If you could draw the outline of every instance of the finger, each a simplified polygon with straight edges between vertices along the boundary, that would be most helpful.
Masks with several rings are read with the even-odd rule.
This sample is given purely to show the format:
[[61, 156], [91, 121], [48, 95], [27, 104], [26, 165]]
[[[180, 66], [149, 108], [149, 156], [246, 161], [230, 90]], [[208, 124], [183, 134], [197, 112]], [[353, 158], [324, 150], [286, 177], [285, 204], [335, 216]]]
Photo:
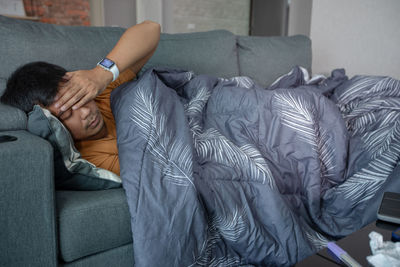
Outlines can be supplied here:
[[65, 94], [66, 91], [67, 93], [69, 86], [67, 86], [63, 84], [64, 85], [60, 85], [59, 88], [59, 89], [54, 99], [55, 103], [56, 102]]
[[[62, 96], [60, 96], [59, 100], [55, 103], [55, 107], [58, 108], [65, 106], [65, 104], [73, 98], [79, 91], [79, 87], [73, 87], [65, 90], [65, 92], [63, 92]], [[64, 111], [67, 110], [66, 108]]]
[[90, 96], [86, 95], [80, 99], [79, 102], [78, 102], [71, 108], [74, 110], [78, 109], [82, 106], [83, 106], [92, 99]]
[[68, 90], [70, 91], [67, 91], [62, 94], [58, 94], [57, 97], [58, 98], [54, 106], [57, 108], [59, 108], [63, 106], [73, 95], [74, 92], [72, 90]]
[[72, 107], [74, 105], [85, 96], [85, 92], [84, 92], [81, 90], [76, 93], [64, 103], [60, 109], [63, 111], [65, 111]]
[[67, 92], [75, 91], [79, 91], [78, 90], [83, 87], [82, 86], [79, 81], [79, 79], [77, 80], [76, 76], [72, 77], [71, 78], [71, 79], [64, 83], [59, 86], [59, 93], [64, 94]]
[[[73, 90], [73, 85], [69, 82], [67, 82], [60, 85], [58, 91], [54, 100], [55, 101], [57, 102], [56, 105], [54, 106], [58, 107], [62, 105], [67, 99], [63, 98], [64, 95], [68, 92], [72, 92]], [[61, 98], [62, 100], [59, 102], [58, 102]]]
[[74, 110], [79, 108], [95, 98], [97, 96], [96, 89], [93, 85], [92, 87], [87, 88], [84, 93], [81, 100], [75, 104], [72, 108]]

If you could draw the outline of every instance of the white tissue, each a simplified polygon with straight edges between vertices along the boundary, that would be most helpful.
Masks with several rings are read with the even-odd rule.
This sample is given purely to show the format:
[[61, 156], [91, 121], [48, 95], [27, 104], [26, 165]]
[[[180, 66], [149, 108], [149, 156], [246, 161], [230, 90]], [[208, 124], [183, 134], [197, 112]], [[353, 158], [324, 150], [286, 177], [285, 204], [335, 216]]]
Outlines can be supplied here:
[[382, 235], [376, 232], [372, 231], [369, 235], [370, 239], [370, 247], [373, 255], [366, 257], [368, 262], [375, 267], [379, 267], [383, 266], [388, 267], [400, 267], [400, 242], [395, 243], [390, 241], [383, 241]]

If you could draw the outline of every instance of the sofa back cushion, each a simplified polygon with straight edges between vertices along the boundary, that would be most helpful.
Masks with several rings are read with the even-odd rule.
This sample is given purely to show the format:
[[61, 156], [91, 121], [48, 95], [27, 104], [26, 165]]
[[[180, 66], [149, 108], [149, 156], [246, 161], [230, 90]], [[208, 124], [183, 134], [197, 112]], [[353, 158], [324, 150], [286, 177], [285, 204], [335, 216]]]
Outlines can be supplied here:
[[86, 69], [93, 68], [100, 59], [101, 59], [110, 51], [124, 31], [124, 28], [114, 27], [97, 27], [75, 26], [66, 26], [56, 25], [13, 19], [2, 16], [0, 16], [0, 34], [1, 38], [0, 47], [0, 52], [2, 56], [2, 64], [0, 64], [0, 96], [5, 88], [6, 80], [13, 71], [18, 67], [24, 64], [34, 61], [45, 61], [62, 66], [67, 70]]
[[311, 72], [311, 41], [307, 36], [296, 35], [298, 36], [284, 37], [274, 37], [238, 36], [237, 40], [238, 44], [238, 54], [240, 75], [249, 77], [256, 80], [262, 86], [267, 87], [282, 75], [287, 73], [295, 66], [302, 66]]
[[159, 45], [155, 53], [139, 74], [139, 75], [149, 68], [158, 66], [174, 68], [193, 71], [197, 74], [207, 74], [219, 77], [229, 77], [238, 76], [239, 74], [236, 44], [236, 39], [235, 35], [228, 31], [224, 30], [216, 30], [214, 31], [176, 34], [161, 34]]
[[[4, 90], [6, 80], [17, 67], [33, 61], [45, 61], [62, 66], [67, 70], [86, 69], [93, 68], [99, 60], [103, 58], [114, 46], [125, 29], [118, 27], [96, 27], [55, 25], [14, 19], [0, 16], [0, 35], [3, 39], [0, 43], [0, 52], [3, 56], [0, 68], [0, 96]], [[218, 29], [218, 31], [178, 34], [161, 34], [161, 39], [157, 50], [144, 69], [156, 66], [164, 66], [182, 69], [192, 70], [196, 73], [227, 77], [237, 76], [239, 73], [236, 49], [236, 37], [228, 31]]]
[[[248, 76], [254, 79], [264, 86], [271, 84], [275, 79], [289, 71], [294, 65], [300, 65], [311, 71], [311, 42], [309, 38], [304, 36], [280, 37], [271, 37], [237, 36], [226, 30], [216, 30], [216, 31], [176, 34], [162, 34], [159, 45], [154, 55], [144, 67], [143, 71], [151, 67], [160, 66], [189, 70], [193, 71], [198, 74], [208, 74], [225, 78], [241, 75]], [[64, 26], [12, 19], [0, 15], [0, 35], [3, 39], [0, 43], [0, 52], [3, 56], [0, 68], [0, 96], [4, 90], [7, 77], [18, 67], [31, 61], [45, 61], [62, 66], [68, 70], [85, 69], [91, 68], [110, 51], [124, 31], [124, 28], [115, 27]]]

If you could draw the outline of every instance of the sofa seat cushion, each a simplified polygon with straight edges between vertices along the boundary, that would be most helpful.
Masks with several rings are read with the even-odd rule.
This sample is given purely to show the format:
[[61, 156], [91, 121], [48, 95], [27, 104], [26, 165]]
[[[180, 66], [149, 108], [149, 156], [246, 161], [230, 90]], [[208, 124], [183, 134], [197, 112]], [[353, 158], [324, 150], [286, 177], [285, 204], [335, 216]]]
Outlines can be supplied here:
[[95, 191], [56, 191], [57, 207], [57, 213], [59, 233], [59, 254], [62, 260], [66, 262], [70, 262], [88, 255], [119, 247], [127, 244], [132, 243], [132, 236], [129, 211], [125, 194], [123, 188]]

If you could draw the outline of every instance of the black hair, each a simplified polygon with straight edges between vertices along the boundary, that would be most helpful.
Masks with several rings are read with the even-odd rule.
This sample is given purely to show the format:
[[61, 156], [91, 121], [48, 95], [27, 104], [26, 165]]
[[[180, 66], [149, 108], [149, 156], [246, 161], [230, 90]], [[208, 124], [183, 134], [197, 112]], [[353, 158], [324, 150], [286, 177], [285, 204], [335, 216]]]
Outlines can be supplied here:
[[32, 110], [35, 104], [41, 104], [46, 107], [52, 104], [58, 91], [60, 82], [66, 81], [63, 77], [67, 71], [63, 67], [45, 62], [31, 62], [20, 67], [14, 71], [7, 81], [6, 89], [0, 99], [4, 103], [21, 109], [27, 113]]

